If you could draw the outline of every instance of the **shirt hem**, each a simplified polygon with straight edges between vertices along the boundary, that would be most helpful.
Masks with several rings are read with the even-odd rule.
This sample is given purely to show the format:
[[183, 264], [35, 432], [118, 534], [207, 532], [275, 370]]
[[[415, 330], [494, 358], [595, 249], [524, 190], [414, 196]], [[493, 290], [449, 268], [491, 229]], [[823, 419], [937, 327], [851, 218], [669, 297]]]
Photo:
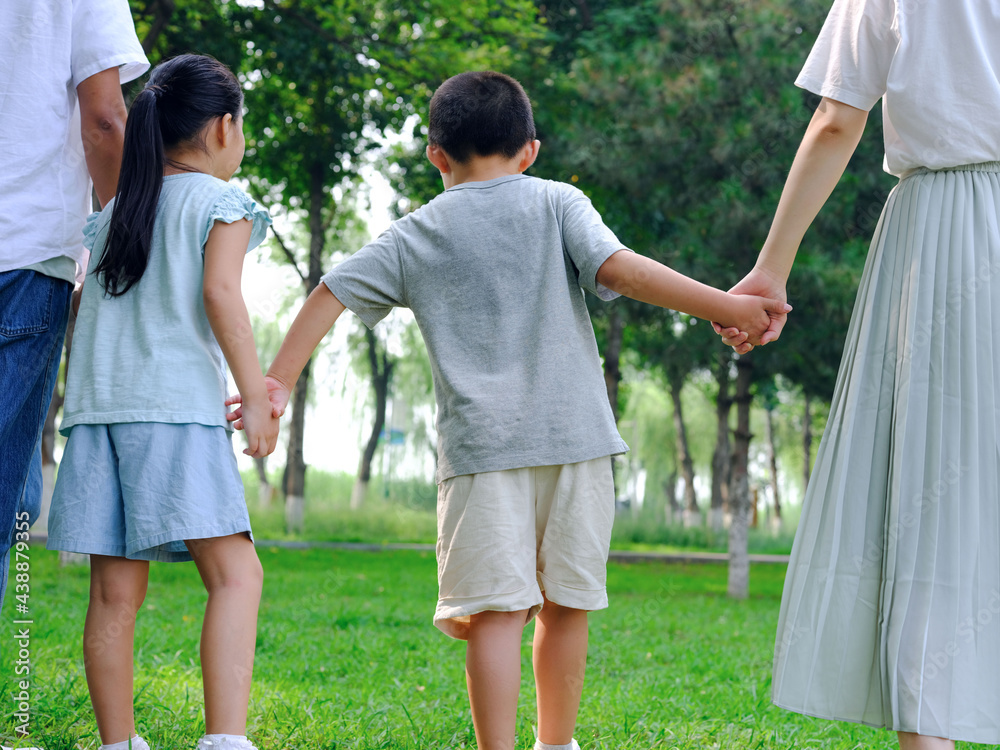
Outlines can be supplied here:
[[96, 74], [112, 68], [118, 68], [120, 83], [125, 84], [143, 75], [150, 67], [149, 61], [143, 56], [139, 56], [134, 51], [113, 55], [94, 62], [84, 67], [78, 75], [74, 75], [73, 84], [75, 90], [81, 83]]
[[448, 479], [459, 476], [515, 469], [572, 464], [604, 457], [624, 454], [630, 449], [624, 441], [619, 440], [588, 451], [582, 451], [578, 453], [548, 454], [539, 456], [537, 454], [495, 458], [489, 461], [468, 462], [454, 465], [450, 468], [439, 468], [435, 480], [439, 484]]
[[79, 425], [99, 425], [150, 422], [170, 424], [198, 424], [211, 427], [222, 427], [230, 432], [234, 431], [232, 425], [224, 419], [220, 420], [217, 415], [181, 414], [162, 412], [143, 413], [131, 412], [113, 412], [107, 413], [72, 415], [64, 418], [59, 427], [60, 434], [68, 437], [72, 427]]
[[878, 95], [874, 99], [869, 95], [862, 94], [846, 90], [810, 76], [800, 76], [795, 81], [795, 85], [819, 96], [831, 99], [867, 112], [871, 110], [883, 94]]

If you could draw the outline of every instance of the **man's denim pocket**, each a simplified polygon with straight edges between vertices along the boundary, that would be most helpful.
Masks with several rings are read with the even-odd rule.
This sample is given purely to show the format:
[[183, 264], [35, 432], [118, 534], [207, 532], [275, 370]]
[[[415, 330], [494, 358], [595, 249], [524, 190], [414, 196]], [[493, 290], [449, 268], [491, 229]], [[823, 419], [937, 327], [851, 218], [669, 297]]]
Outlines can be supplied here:
[[38, 334], [47, 331], [52, 321], [54, 293], [58, 284], [60, 290], [64, 289], [67, 282], [39, 274], [35, 271], [17, 270], [0, 274], [0, 336], [15, 338]]

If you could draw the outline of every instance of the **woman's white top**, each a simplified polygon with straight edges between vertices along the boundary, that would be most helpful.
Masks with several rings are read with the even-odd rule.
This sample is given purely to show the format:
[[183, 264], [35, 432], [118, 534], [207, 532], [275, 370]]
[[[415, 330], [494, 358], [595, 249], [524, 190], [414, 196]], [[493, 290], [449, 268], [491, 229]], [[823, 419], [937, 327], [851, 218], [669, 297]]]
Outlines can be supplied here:
[[1000, 0], [836, 0], [796, 83], [811, 92], [868, 111], [882, 97], [887, 171], [898, 176], [918, 166], [938, 169], [965, 164], [1000, 160]]

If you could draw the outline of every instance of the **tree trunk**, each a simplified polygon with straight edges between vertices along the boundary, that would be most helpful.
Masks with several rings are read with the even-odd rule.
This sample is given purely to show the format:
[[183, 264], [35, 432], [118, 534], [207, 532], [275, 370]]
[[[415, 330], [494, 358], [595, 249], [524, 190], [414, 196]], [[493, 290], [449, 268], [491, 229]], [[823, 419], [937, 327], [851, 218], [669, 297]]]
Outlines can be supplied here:
[[387, 350], [379, 351], [378, 342], [372, 330], [366, 328], [365, 333], [371, 370], [372, 384], [376, 398], [376, 411], [372, 431], [361, 459], [358, 476], [352, 493], [351, 508], [357, 510], [364, 504], [371, 475], [371, 466], [385, 422], [389, 387], [393, 365]]
[[728, 355], [725, 360], [721, 361], [717, 373], [718, 394], [716, 403], [717, 409], [717, 439], [712, 462], [712, 489], [710, 517], [710, 526], [715, 531], [721, 531], [725, 524], [725, 515], [729, 501], [729, 493], [731, 458], [731, 447], [729, 435], [729, 418], [732, 402], [729, 392], [730, 381]]
[[285, 507], [286, 526], [289, 533], [299, 533], [303, 530], [304, 516], [304, 500], [306, 465], [304, 459], [304, 440], [305, 418], [312, 361], [310, 358], [297, 380], [292, 396], [292, 416], [288, 431], [287, 465], [284, 475]]
[[272, 504], [275, 494], [275, 489], [271, 484], [267, 475], [266, 466], [266, 457], [256, 457], [253, 460], [258, 479], [258, 504], [260, 508], [268, 508]]
[[624, 321], [618, 306], [612, 306], [609, 318], [608, 337], [604, 352], [604, 373], [609, 401], [615, 420], [619, 418], [618, 403], [619, 386], [621, 381], [620, 360], [623, 339]]
[[175, 0], [156, 0], [148, 5], [148, 10], [153, 11], [153, 14], [148, 31], [141, 43], [144, 51], [147, 56], [151, 53], [154, 46], [159, 37], [166, 28], [175, 9]]
[[731, 598], [744, 599], [748, 597], [749, 585], [748, 531], [751, 502], [748, 478], [748, 459], [751, 436], [750, 425], [751, 388], [753, 377], [751, 354], [741, 356], [737, 363], [737, 376], [735, 401], [737, 406], [737, 427], [735, 431], [730, 492], [730, 504], [732, 515], [729, 534], [728, 594]]
[[806, 393], [804, 399], [803, 430], [803, 448], [804, 452], [803, 475], [803, 497], [808, 486], [811, 473], [811, 454], [812, 432], [811, 427], [810, 396]]
[[[284, 477], [286, 526], [291, 533], [301, 532], [303, 526], [306, 465], [303, 452], [306, 410], [312, 363], [311, 357], [297, 380], [292, 398], [293, 412], [289, 428], [288, 457]], [[305, 292], [307, 297], [321, 281], [323, 253], [325, 245], [325, 227], [323, 219], [323, 210], [326, 197], [323, 191], [325, 168], [322, 163], [316, 162], [310, 168], [309, 222], [310, 240], [308, 271], [304, 278]]]
[[684, 481], [684, 508], [683, 513], [684, 525], [688, 527], [699, 525], [701, 521], [695, 491], [693, 462], [690, 455], [688, 441], [682, 412], [681, 393], [683, 382], [680, 378], [673, 378], [670, 383], [670, 392], [673, 405], [674, 422], [677, 435], [677, 441], [678, 461]]
[[776, 529], [781, 525], [781, 506], [779, 493], [778, 474], [776, 454], [776, 447], [774, 437], [773, 414], [773, 409], [766, 409], [766, 416], [768, 439], [768, 451], [770, 471], [770, 481], [774, 506], [774, 517], [771, 522]]
[[675, 469], [663, 483], [663, 490], [667, 500], [665, 511], [665, 521], [667, 525], [675, 524], [682, 519], [682, 508], [677, 499], [677, 486], [678, 474]]

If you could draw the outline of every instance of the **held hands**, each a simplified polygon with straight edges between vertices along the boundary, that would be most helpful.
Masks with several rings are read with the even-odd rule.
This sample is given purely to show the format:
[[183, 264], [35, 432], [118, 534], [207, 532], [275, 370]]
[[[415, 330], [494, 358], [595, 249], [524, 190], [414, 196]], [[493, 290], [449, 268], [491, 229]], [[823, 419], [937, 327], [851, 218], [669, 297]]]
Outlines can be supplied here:
[[226, 415], [227, 420], [234, 423], [235, 430], [246, 430], [249, 446], [244, 453], [253, 457], [262, 457], [270, 454], [277, 445], [278, 419], [284, 414], [291, 392], [281, 383], [273, 377], [264, 376], [267, 395], [267, 401], [243, 403], [242, 395], [238, 393], [228, 398], [225, 403], [228, 406], [239, 405], [234, 410]]
[[[721, 337], [724, 344], [732, 347], [738, 354], [744, 354], [752, 350], [755, 346], [769, 343], [778, 339], [787, 319], [787, 314], [792, 308], [786, 304], [781, 308], [777, 308], [772, 304], [764, 304], [763, 308], [768, 317], [767, 325], [755, 336], [756, 331], [749, 327], [724, 327], [718, 322], [713, 323], [714, 329]], [[760, 297], [767, 298], [767, 302], [775, 300], [784, 304], [787, 298], [784, 282], [761, 269], [755, 268], [730, 290], [731, 294], [744, 296], [760, 305]], [[755, 320], [760, 321], [760, 317], [756, 315]]]

